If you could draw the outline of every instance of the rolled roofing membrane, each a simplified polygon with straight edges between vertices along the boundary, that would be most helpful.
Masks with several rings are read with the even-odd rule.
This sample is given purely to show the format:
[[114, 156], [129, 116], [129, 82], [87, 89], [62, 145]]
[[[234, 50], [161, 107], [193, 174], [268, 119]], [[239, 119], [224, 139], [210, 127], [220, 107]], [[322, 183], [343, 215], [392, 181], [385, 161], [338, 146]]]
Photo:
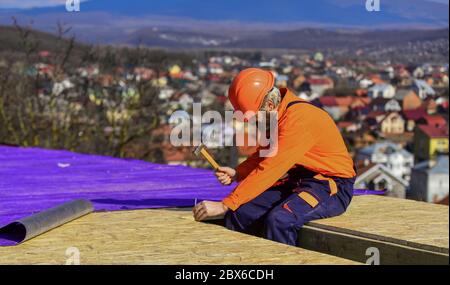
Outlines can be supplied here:
[[0, 246], [11, 246], [19, 244], [57, 227], [90, 213], [94, 210], [92, 203], [86, 200], [75, 200], [41, 212], [13, 222], [1, 228], [0, 229]]

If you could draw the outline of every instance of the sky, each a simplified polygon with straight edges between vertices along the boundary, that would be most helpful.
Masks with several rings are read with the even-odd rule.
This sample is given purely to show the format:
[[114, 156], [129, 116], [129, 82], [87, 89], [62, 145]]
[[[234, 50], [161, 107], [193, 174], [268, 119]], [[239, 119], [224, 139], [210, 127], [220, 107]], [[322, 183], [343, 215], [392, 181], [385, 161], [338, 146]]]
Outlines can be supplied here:
[[[24, 8], [43, 7], [56, 6], [61, 5], [65, 5], [66, 1], [67, 0], [0, 0], [0, 8], [17, 8], [21, 9]], [[449, 4], [449, 0], [426, 0], [428, 1]], [[88, 0], [81, 0], [81, 2], [86, 1]], [[92, 0], [90, 1], [94, 1], [96, 0]]]
[[[52, 6], [65, 5], [66, 1], [67, 0], [0, 0], [0, 8], [25, 8], [44, 7], [48, 7]], [[81, 0], [81, 2], [82, 2], [87, 0]]]

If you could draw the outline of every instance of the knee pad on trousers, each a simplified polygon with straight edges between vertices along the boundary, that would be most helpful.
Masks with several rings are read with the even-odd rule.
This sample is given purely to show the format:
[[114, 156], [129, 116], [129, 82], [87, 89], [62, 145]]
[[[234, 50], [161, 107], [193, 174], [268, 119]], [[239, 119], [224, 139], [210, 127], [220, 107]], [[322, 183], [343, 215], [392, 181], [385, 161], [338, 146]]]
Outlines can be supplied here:
[[292, 213], [284, 209], [280, 208], [270, 212], [266, 218], [265, 222], [265, 226], [266, 230], [289, 230], [298, 224], [301, 224], [301, 221]]

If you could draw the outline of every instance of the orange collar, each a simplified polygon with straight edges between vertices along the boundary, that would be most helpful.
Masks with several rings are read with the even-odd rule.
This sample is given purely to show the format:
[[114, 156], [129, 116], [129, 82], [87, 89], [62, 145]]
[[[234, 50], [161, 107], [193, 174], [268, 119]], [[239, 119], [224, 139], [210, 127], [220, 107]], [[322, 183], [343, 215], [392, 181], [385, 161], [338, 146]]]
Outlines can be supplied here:
[[285, 88], [281, 88], [280, 91], [280, 92], [283, 97], [282, 102], [281, 100], [280, 105], [278, 108], [278, 118], [280, 119], [285, 115], [288, 104], [294, 101], [304, 101], [292, 93], [289, 89]]

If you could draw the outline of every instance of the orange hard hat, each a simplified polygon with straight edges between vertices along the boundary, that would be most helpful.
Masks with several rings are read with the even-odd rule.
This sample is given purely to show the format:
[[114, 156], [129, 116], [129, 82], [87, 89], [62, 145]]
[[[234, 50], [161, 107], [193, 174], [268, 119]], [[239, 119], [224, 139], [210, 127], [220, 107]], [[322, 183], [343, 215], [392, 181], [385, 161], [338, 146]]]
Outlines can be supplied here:
[[234, 79], [229, 89], [228, 97], [231, 103], [236, 111], [240, 111], [244, 113], [248, 111], [257, 112], [261, 105], [265, 97], [274, 86], [275, 82], [275, 78], [272, 72], [257, 68], [249, 68], [240, 72]]

